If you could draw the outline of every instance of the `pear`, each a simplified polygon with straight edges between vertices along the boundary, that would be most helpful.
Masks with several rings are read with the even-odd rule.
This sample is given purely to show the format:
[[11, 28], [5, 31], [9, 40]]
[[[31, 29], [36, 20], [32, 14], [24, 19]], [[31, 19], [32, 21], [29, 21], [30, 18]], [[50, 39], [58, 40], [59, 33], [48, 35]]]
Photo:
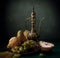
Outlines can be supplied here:
[[24, 35], [22, 30], [19, 30], [17, 33], [17, 35], [18, 41], [22, 43], [27, 40], [25, 36]]
[[20, 37], [22, 33], [22, 31], [20, 29], [17, 33], [17, 37]]
[[48, 51], [52, 50], [52, 49], [54, 46], [54, 44], [49, 42], [41, 41], [39, 41], [40, 49], [43, 51]]
[[24, 35], [28, 41], [28, 36], [30, 32], [29, 30], [26, 30], [22, 33], [24, 33]]
[[20, 42], [18, 42], [17, 37], [11, 37], [7, 46], [7, 48], [14, 48], [14, 47], [19, 45]]

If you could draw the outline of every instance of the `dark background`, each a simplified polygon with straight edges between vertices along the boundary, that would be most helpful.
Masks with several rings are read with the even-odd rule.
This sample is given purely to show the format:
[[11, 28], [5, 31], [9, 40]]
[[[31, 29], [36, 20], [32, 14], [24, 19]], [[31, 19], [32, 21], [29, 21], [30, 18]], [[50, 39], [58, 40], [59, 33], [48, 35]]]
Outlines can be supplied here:
[[[38, 33], [39, 31], [38, 32], [39, 27], [38, 29], [38, 24], [42, 17], [44, 17], [44, 20], [41, 25], [40, 32], [40, 38], [38, 39], [45, 40], [59, 42], [60, 40], [60, 1], [58, 0], [53, 0], [55, 1], [51, 0], [53, 1], [49, 0], [32, 0], [34, 1], [30, 0], [2, 0], [0, 3], [1, 4], [0, 7], [1, 11], [0, 12], [0, 48], [3, 49], [4, 49], [4, 46], [5, 48], [7, 44], [9, 39], [13, 36], [16, 36], [17, 31], [20, 29], [25, 30], [25, 26], [24, 22], [25, 24], [24, 20], [29, 17], [30, 17], [30, 15], [32, 11], [33, 4], [34, 4], [36, 15], [36, 29]], [[29, 31], [30, 29], [30, 24], [28, 29]]]

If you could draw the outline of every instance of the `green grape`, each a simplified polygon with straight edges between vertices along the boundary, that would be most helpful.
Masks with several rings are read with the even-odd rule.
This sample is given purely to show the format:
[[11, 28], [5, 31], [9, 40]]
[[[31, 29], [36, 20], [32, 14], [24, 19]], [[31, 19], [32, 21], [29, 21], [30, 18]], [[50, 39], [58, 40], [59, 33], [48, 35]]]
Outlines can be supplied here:
[[17, 53], [20, 53], [19, 49], [18, 51], [17, 49]]
[[25, 41], [22, 45], [22, 46], [26, 46], [26, 42]]
[[19, 50], [20, 52], [24, 52], [24, 48], [22, 47], [20, 47]]
[[19, 47], [17, 46], [14, 48], [17, 52], [19, 49]]
[[19, 50], [22, 51], [23, 49], [23, 47], [20, 47]]
[[31, 42], [29, 40], [25, 43], [29, 44]]
[[24, 46], [24, 50], [28, 49], [26, 48], [28, 47]]
[[16, 50], [12, 48], [11, 51], [15, 53], [16, 51]]

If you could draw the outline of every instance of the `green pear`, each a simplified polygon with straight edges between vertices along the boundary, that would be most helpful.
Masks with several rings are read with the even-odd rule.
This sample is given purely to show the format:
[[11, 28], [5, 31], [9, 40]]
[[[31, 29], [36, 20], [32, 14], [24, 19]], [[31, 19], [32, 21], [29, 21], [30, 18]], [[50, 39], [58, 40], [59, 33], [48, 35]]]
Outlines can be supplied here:
[[23, 32], [21, 31], [23, 30], [19, 30], [17, 33], [17, 37], [20, 37]]
[[17, 33], [18, 42], [19, 41], [22, 43], [27, 40], [25, 36], [24, 35], [22, 30], [19, 30]]

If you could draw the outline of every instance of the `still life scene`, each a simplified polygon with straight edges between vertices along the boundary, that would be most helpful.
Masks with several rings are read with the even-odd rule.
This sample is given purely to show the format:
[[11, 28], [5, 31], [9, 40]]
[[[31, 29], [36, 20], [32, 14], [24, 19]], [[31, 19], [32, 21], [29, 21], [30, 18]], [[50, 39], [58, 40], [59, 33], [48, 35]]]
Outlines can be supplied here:
[[[15, 36], [14, 34], [12, 35], [13, 34], [9, 34], [13, 36], [10, 36], [8, 41], [5, 47], [6, 49], [6, 51], [0, 53], [0, 58], [50, 58], [50, 56], [53, 58], [54, 58], [54, 56], [57, 55], [58, 52], [53, 55], [56, 48], [55, 42], [50, 40], [50, 42], [48, 38], [48, 40], [46, 39], [41, 39], [41, 35], [42, 31], [41, 32], [42, 28], [42, 25], [45, 24], [43, 23], [45, 19], [46, 21], [46, 17], [48, 16], [48, 13], [45, 17], [44, 15], [42, 16], [41, 17], [41, 18], [39, 18], [38, 22], [37, 23], [38, 15], [40, 17], [39, 14], [39, 12], [38, 8], [42, 9], [40, 8], [44, 7], [42, 6], [39, 7], [39, 3], [37, 2], [41, 2], [42, 5], [43, 5], [41, 1], [37, 0], [31, 0], [31, 1], [29, 0], [30, 1], [28, 2], [27, 0], [26, 1], [26, 3], [28, 4], [24, 5], [28, 7], [28, 11], [26, 12], [31, 16], [29, 17], [27, 16], [23, 21], [24, 21], [24, 25], [22, 22], [22, 21], [20, 21], [21, 25], [22, 23], [25, 28], [17, 28], [17, 30], [15, 30]], [[30, 2], [31, 3], [32, 2], [31, 7], [31, 9], [29, 9], [29, 4], [28, 3]], [[22, 1], [21, 0], [21, 5], [22, 3], [23, 2], [24, 4], [24, 1]], [[45, 27], [46, 28], [48, 28], [45, 26], [44, 25], [43, 31]], [[47, 26], [50, 24], [48, 23], [45, 23], [46, 24], [47, 24]], [[59, 55], [55, 57], [57, 57], [58, 58], [59, 56]], [[30, 10], [30, 13], [28, 13], [29, 11]], [[19, 6], [21, 7], [23, 5]], [[24, 9], [27, 10], [27, 8]], [[45, 14], [47, 12], [46, 10]], [[20, 15], [22, 13], [21, 11]], [[45, 32], [44, 35], [46, 35]], [[53, 25], [52, 22], [51, 24]], [[22, 14], [24, 15], [26, 14]], [[25, 16], [21, 16], [23, 17]], [[19, 25], [18, 27], [20, 27]], [[12, 22], [12, 19], [11, 20]], [[18, 22], [18, 19], [17, 20]]]
[[15, 37], [10, 38], [9, 42], [7, 46], [7, 48], [10, 48], [13, 53], [17, 53], [21, 55], [22, 54], [29, 54], [34, 53], [40, 50], [41, 48], [41, 51], [48, 51], [53, 50], [51, 49], [55, 46], [53, 45], [55, 44], [43, 41], [38, 41], [38, 39], [37, 39], [40, 35], [40, 34], [36, 32], [35, 27], [35, 16], [36, 18], [34, 8], [34, 6], [31, 14], [31, 31], [27, 30], [24, 31], [20, 30], [17, 32], [17, 36]]

